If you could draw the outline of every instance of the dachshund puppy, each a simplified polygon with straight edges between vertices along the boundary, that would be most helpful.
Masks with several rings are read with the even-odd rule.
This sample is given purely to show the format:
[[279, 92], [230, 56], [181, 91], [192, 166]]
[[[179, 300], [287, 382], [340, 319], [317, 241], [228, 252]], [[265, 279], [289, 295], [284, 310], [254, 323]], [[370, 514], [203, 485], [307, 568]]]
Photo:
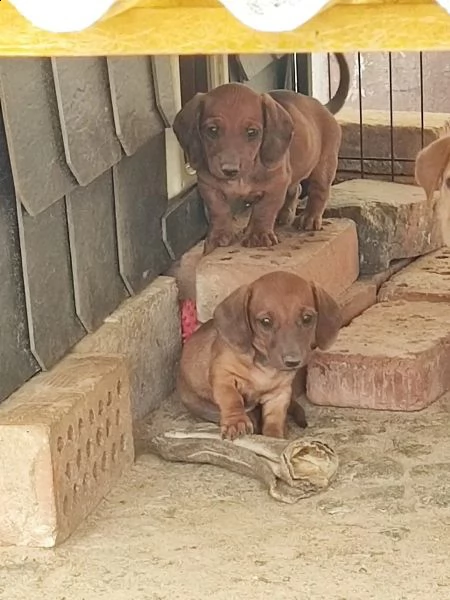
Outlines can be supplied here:
[[[446, 122], [439, 135], [438, 139], [431, 143], [419, 152], [416, 158], [415, 169], [415, 175], [416, 181], [424, 190], [428, 200], [434, 211], [435, 217], [440, 224], [443, 243], [448, 246], [450, 245], [450, 122]], [[434, 194], [435, 190], [440, 192], [439, 196], [435, 201]]]
[[[275, 271], [237, 289], [216, 307], [213, 318], [201, 326], [187, 341], [183, 348], [177, 388], [182, 401], [192, 414], [205, 420], [219, 423], [224, 438], [231, 439], [253, 432], [280, 438], [285, 437], [286, 416], [292, 400], [292, 385], [296, 372], [306, 364], [313, 347], [325, 349], [334, 342], [341, 325], [340, 307], [323, 289], [291, 273]], [[299, 415], [297, 406], [296, 419], [300, 426], [306, 426], [304, 413]]]
[[246, 247], [267, 247], [278, 243], [274, 230], [276, 219], [281, 224], [290, 224], [294, 221], [301, 181], [308, 180], [308, 203], [299, 223], [305, 230], [320, 230], [324, 211], [336, 171], [341, 138], [341, 129], [334, 116], [343, 106], [349, 90], [349, 68], [343, 55], [336, 54], [341, 73], [339, 88], [335, 96], [324, 106], [316, 99], [286, 90], [278, 90], [265, 94], [258, 94], [242, 84], [234, 83], [222, 85], [205, 94], [198, 93], [183, 107], [174, 120], [173, 130], [192, 167], [196, 170], [199, 192], [207, 208], [210, 225], [204, 248], [205, 253], [210, 253], [215, 247], [231, 245], [233, 239], [231, 205], [240, 198], [252, 204], [252, 213], [242, 243]]

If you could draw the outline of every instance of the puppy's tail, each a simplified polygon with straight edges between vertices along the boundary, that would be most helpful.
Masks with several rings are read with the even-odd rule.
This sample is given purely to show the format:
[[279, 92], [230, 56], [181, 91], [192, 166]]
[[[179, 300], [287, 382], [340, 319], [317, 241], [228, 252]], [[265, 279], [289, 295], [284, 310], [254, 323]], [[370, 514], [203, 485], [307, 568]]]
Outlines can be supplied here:
[[339, 85], [335, 95], [329, 101], [325, 106], [333, 115], [339, 112], [344, 105], [348, 95], [350, 86], [350, 73], [348, 64], [345, 56], [341, 53], [333, 53], [336, 59], [339, 67], [340, 77]]

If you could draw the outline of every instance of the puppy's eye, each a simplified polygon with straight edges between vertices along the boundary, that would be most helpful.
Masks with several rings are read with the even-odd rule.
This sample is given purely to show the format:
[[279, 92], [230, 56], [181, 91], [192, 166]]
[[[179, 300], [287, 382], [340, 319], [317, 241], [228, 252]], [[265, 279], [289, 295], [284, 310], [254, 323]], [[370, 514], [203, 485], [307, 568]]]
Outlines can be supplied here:
[[259, 319], [259, 323], [261, 324], [263, 328], [268, 329], [270, 329], [271, 328], [273, 324], [271, 319], [268, 317], [262, 317], [264, 318]]
[[302, 315], [301, 319], [301, 323], [304, 325], [310, 325], [313, 321], [314, 317], [313, 315], [309, 313], [306, 313]]
[[217, 126], [213, 125], [207, 127], [207, 132], [208, 136], [212, 138], [216, 138], [218, 135], [219, 130]]
[[259, 130], [251, 127], [247, 129], [247, 137], [250, 139], [255, 139], [259, 134]]

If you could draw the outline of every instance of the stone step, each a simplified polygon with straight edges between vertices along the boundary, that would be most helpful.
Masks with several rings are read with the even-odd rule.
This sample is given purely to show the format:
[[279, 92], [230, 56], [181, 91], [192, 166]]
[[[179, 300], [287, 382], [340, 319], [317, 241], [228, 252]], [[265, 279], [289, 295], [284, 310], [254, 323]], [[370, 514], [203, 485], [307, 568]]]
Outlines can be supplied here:
[[382, 285], [379, 291], [378, 300], [382, 301], [396, 299], [401, 299], [417, 301], [450, 302], [450, 248], [443, 248], [418, 259], [395, 275], [387, 282]]
[[390, 262], [395, 259], [417, 257], [443, 246], [440, 225], [433, 217], [433, 212], [427, 201], [423, 190], [415, 186], [387, 182], [362, 179], [354, 179], [332, 187], [330, 202], [325, 212], [325, 218], [344, 218], [353, 219], [357, 225], [361, 274], [371, 274], [388, 269]]
[[325, 219], [323, 230], [319, 232], [301, 232], [294, 230], [281, 230], [277, 231], [280, 242], [277, 246], [269, 248], [245, 248], [239, 245], [214, 250], [211, 254], [201, 257], [196, 267], [196, 298], [198, 318], [203, 323], [211, 317], [216, 306], [239, 286], [250, 283], [264, 274], [276, 270], [285, 270], [317, 283], [333, 296], [337, 296], [349, 287], [358, 278], [358, 247], [355, 223], [347, 219]]
[[312, 403], [331, 406], [411, 411], [425, 408], [450, 389], [450, 306], [444, 303], [395, 301], [376, 304], [359, 316], [347, 327], [342, 329], [335, 344], [327, 351], [316, 351], [308, 367], [307, 382], [307, 394]]
[[342, 317], [342, 326], [346, 326], [355, 318], [376, 303], [377, 299], [377, 288], [376, 283], [370, 280], [359, 280], [354, 282], [351, 286], [336, 298], [339, 305], [340, 305]]

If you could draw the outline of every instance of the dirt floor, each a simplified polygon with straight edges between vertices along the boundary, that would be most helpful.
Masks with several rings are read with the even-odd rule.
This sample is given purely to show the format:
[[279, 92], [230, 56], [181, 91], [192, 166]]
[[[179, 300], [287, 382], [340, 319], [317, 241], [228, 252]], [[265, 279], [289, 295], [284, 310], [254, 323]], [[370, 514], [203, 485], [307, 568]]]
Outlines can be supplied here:
[[[338, 477], [328, 491], [290, 506], [273, 501], [260, 483], [214, 467], [165, 463], [151, 455], [140, 455], [135, 466], [66, 544], [55, 550], [0, 549], [0, 598], [10, 600], [167, 600], [240, 599], [359, 600], [378, 599], [395, 600], [450, 599], [450, 395], [426, 410], [415, 414], [326, 409], [307, 406], [311, 434], [333, 445], [341, 460]], [[186, 423], [175, 405], [171, 403], [151, 418], [155, 429]]]

